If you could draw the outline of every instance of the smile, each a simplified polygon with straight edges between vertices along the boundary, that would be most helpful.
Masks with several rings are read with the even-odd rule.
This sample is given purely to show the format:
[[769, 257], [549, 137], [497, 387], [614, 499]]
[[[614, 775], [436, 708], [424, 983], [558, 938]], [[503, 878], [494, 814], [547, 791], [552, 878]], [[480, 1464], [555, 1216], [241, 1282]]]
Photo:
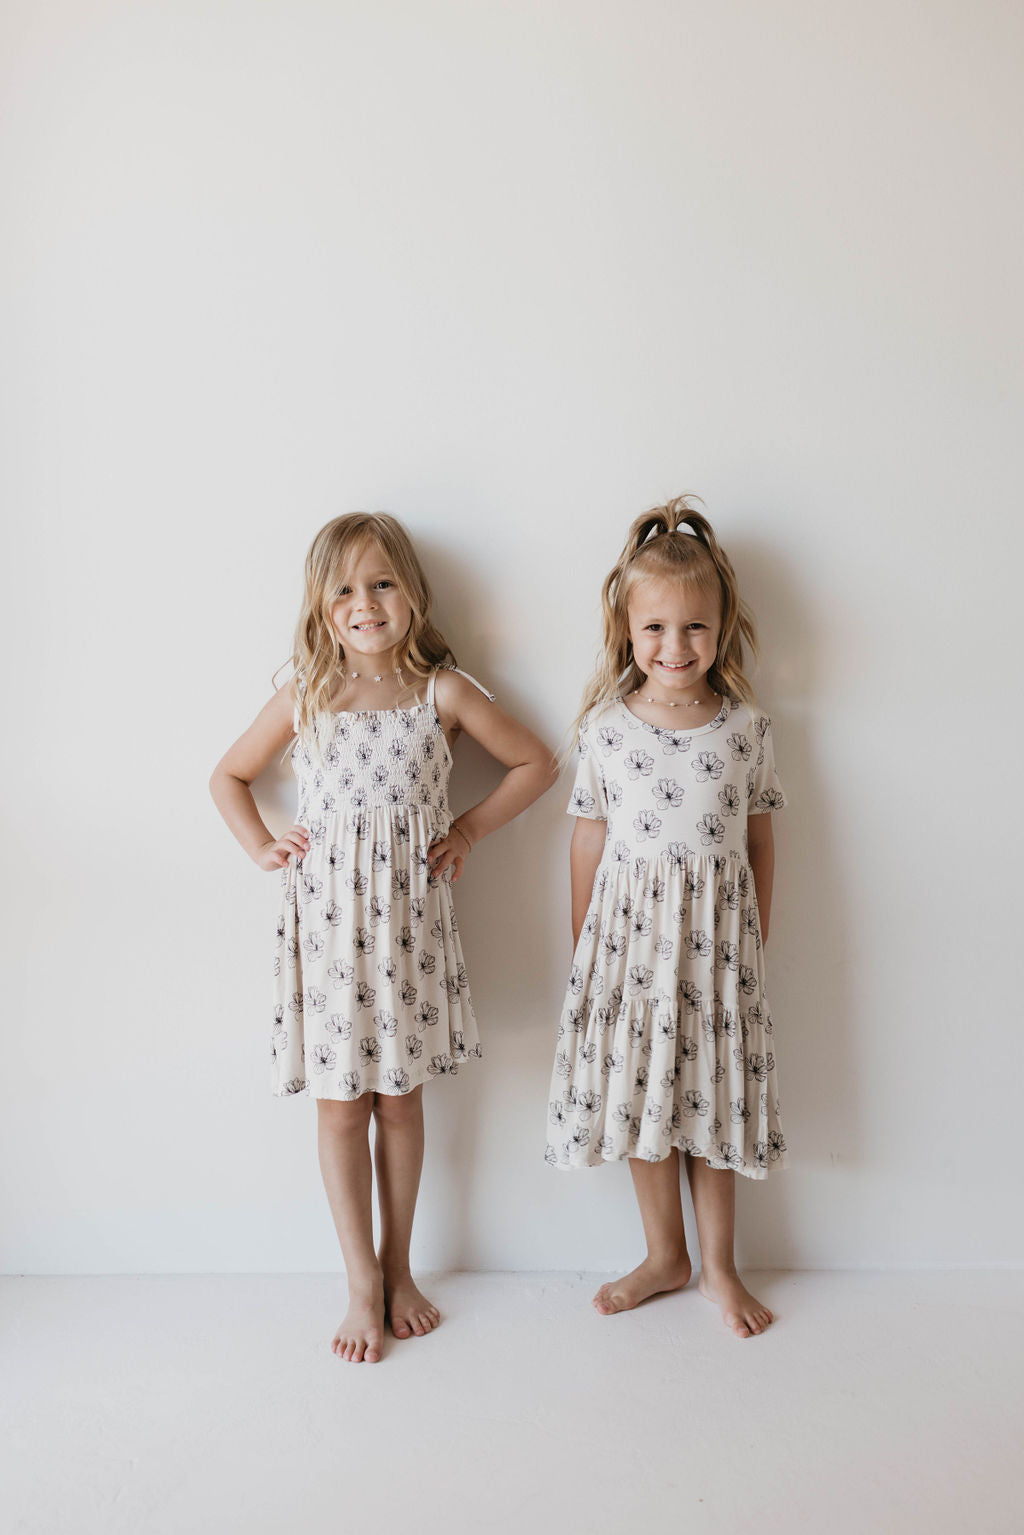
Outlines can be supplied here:
[[367, 632], [381, 627], [385, 627], [385, 621], [367, 621], [351, 626], [359, 632]]

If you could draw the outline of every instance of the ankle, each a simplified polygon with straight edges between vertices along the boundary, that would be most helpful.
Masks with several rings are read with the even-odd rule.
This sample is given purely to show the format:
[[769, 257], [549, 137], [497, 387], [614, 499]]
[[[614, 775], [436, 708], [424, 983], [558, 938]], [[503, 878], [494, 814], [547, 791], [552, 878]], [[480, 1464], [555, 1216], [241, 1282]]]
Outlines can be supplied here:
[[726, 1280], [738, 1280], [739, 1276], [734, 1259], [722, 1260], [706, 1259], [702, 1257], [701, 1267], [703, 1272], [709, 1279]]
[[685, 1240], [679, 1243], [662, 1246], [648, 1247], [647, 1256], [647, 1261], [652, 1267], [660, 1270], [667, 1269], [673, 1269], [690, 1262]]
[[349, 1295], [362, 1301], [375, 1300], [381, 1292], [384, 1276], [380, 1265], [362, 1265], [347, 1271], [347, 1278]]

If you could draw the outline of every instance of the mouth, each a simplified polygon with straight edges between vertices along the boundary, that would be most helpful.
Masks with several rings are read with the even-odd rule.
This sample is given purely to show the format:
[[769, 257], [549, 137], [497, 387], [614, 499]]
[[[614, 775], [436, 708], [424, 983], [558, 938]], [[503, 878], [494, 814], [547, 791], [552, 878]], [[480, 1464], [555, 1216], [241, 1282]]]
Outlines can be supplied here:
[[355, 632], [364, 633], [370, 633], [386, 626], [385, 621], [368, 621], [351, 626]]
[[655, 665], [662, 670], [672, 674], [677, 674], [687, 671], [694, 663], [693, 659], [688, 661], [679, 663], [669, 663], [661, 661], [655, 661]]

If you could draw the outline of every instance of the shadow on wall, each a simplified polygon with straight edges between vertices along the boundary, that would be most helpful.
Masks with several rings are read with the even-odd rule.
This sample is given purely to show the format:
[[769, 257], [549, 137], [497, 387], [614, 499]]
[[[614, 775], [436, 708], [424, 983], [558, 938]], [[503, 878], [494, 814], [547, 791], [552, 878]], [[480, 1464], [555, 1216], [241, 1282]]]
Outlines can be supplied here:
[[820, 596], [800, 586], [798, 574], [772, 543], [747, 540], [729, 546], [742, 589], [757, 616], [763, 650], [757, 688], [776, 725], [778, 769], [790, 803], [775, 819], [777, 855], [771, 934], [767, 955], [768, 981], [777, 1031], [783, 1122], [789, 1148], [790, 1170], [755, 1189], [741, 1182], [738, 1227], [747, 1262], [785, 1267], [816, 1247], [815, 1233], [803, 1230], [792, 1169], [826, 1173], [861, 1154], [863, 1088], [848, 999], [846, 884], [836, 845], [833, 817], [842, 810], [831, 802], [826, 772], [817, 755], [816, 715], [829, 697], [830, 638]]

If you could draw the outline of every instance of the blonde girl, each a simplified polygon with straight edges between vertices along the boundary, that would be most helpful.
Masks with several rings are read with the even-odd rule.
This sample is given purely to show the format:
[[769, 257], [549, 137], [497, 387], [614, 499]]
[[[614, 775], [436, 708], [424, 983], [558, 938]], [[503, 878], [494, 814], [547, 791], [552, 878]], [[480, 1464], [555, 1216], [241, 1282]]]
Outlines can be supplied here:
[[[423, 1083], [459, 1074], [481, 1054], [451, 892], [475, 843], [523, 811], [554, 781], [554, 759], [537, 737], [493, 703], [493, 696], [455, 667], [451, 651], [432, 620], [430, 590], [406, 530], [388, 514], [351, 514], [331, 521], [315, 536], [306, 560], [304, 595], [294, 643], [292, 682], [278, 691], [218, 764], [211, 779], [212, 796], [230, 829], [259, 868], [281, 873], [271, 1041], [274, 1091], [282, 1097], [308, 1091], [317, 1101], [319, 1161], [348, 1277], [349, 1308], [331, 1343], [346, 1362], [377, 1362], [382, 1356], [385, 1321], [399, 1340], [429, 1333], [441, 1317], [410, 1276], [409, 1248], [423, 1153]], [[453, 820], [447, 794], [452, 747], [463, 731], [477, 740], [508, 770], [493, 792]], [[298, 786], [298, 818], [283, 836], [275, 836], [258, 813], [250, 785], [289, 744]], [[371, 1118], [380, 1222], [380, 1247], [373, 1245]]]
[[571, 847], [573, 965], [561, 1018], [550, 1097], [548, 1161], [557, 1168], [580, 1168], [628, 1158], [648, 1253], [635, 1270], [599, 1289], [593, 1303], [605, 1315], [632, 1308], [652, 1295], [682, 1288], [692, 1276], [681, 1207], [679, 1159], [683, 1159], [693, 1202], [701, 1252], [700, 1292], [719, 1305], [725, 1322], [742, 1338], [764, 1331], [773, 1315], [742, 1283], [733, 1260], [735, 1175], [758, 1179], [784, 1164], [772, 1022], [765, 984], [763, 948], [768, 932], [774, 860], [771, 813], [785, 803], [774, 765], [770, 719], [756, 705], [745, 670], [744, 647], [755, 650], [754, 621], [738, 593], [735, 572], [706, 518], [682, 497], [635, 519], [621, 555], [603, 586], [603, 643], [599, 666], [585, 693], [578, 721], [579, 766], [569, 810], [576, 818]]

